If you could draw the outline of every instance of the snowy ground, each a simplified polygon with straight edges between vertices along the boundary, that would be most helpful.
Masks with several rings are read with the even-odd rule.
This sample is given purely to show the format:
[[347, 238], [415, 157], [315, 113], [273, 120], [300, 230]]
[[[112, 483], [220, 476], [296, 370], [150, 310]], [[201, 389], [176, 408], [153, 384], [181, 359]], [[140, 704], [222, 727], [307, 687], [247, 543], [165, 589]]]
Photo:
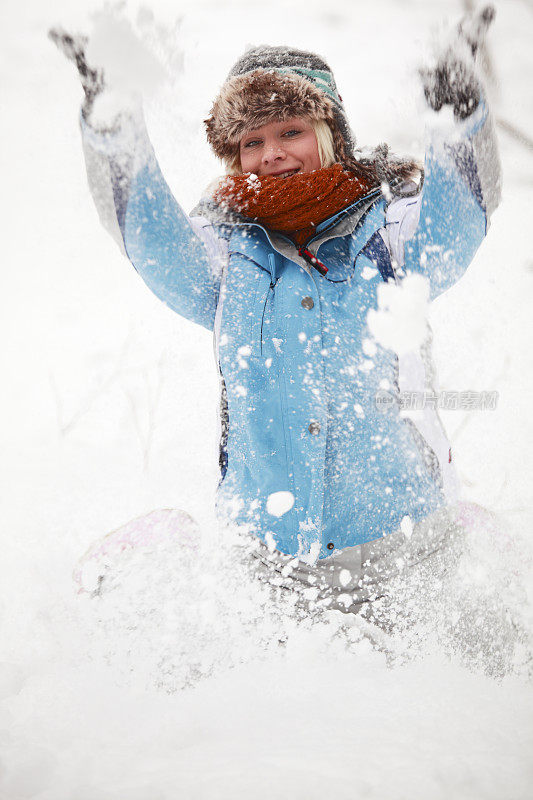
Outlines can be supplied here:
[[[487, 798], [517, 800], [532, 797], [533, 707], [531, 685], [522, 669], [498, 681], [427, 642], [412, 658], [393, 661], [357, 632], [340, 636], [337, 622], [313, 625], [285, 618], [275, 607], [263, 612], [261, 592], [232, 577], [212, 548], [218, 536], [212, 513], [216, 479], [216, 409], [218, 388], [209, 333], [175, 316], [149, 293], [98, 222], [86, 185], [77, 121], [81, 91], [73, 72], [45, 36], [52, 23], [87, 31], [92, 4], [55, 0], [53, 10], [29, 0], [3, 3], [1, 33], [3, 137], [3, 275], [2, 512], [0, 700], [0, 791], [4, 800], [142, 800], [228, 798]], [[152, 0], [148, 6], [124, 9], [176, 77], [173, 83], [161, 86], [146, 106], [149, 128], [167, 179], [185, 208], [190, 209], [219, 168], [205, 145], [201, 123], [227, 70], [247, 44], [287, 43], [322, 53], [331, 63], [360, 142], [389, 141], [399, 152], [421, 153], [422, 139], [414, 73], [432, 29], [461, 12], [460, 2], [400, 0], [281, 3]], [[530, 414], [533, 391], [529, 346], [533, 261], [529, 245], [533, 151], [500, 128], [505, 194], [488, 238], [465, 277], [432, 307], [435, 353], [443, 388], [499, 391], [498, 409], [491, 412], [448, 412], [446, 419], [467, 498], [497, 513], [506, 542], [489, 551], [486, 560], [504, 559], [511, 606], [531, 625], [531, 489], [533, 473]], [[184, 508], [196, 518], [203, 532], [191, 564], [168, 551], [140, 552], [126, 560], [117, 586], [100, 599], [77, 595], [71, 575], [77, 561], [93, 541], [132, 518], [156, 508]], [[525, 0], [502, 0], [489, 43], [497, 83], [492, 91], [497, 116], [531, 136], [533, 119], [532, 70], [533, 5]]]

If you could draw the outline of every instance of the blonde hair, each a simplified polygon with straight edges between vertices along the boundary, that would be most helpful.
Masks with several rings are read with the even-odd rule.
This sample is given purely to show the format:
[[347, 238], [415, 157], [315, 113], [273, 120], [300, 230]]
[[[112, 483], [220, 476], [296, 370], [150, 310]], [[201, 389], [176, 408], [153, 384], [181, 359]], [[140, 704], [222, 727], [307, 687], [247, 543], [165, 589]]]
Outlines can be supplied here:
[[[333, 165], [336, 161], [334, 150], [333, 137], [331, 129], [328, 124], [324, 119], [317, 120], [309, 120], [316, 137], [321, 167], [328, 167]], [[240, 153], [238, 149], [234, 156], [224, 159], [227, 175], [242, 175], [242, 169], [240, 159]]]
[[333, 137], [331, 129], [327, 122], [323, 119], [312, 120], [311, 123], [314, 130], [317, 142], [319, 155], [322, 168], [332, 166], [336, 161], [333, 141]]

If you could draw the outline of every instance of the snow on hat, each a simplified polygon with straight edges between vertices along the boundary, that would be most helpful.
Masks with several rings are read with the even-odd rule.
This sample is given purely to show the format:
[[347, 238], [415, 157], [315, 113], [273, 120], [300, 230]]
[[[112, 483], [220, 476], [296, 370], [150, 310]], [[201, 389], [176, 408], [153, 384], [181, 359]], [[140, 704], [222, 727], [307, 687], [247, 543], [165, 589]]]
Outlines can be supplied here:
[[315, 120], [324, 119], [332, 130], [335, 159], [346, 165], [352, 162], [355, 143], [331, 69], [325, 61], [315, 54], [285, 47], [260, 46], [247, 51], [232, 68], [205, 122], [208, 140], [216, 155], [222, 159], [232, 159], [238, 152], [239, 144], [245, 130], [258, 128], [272, 121], [302, 116]]

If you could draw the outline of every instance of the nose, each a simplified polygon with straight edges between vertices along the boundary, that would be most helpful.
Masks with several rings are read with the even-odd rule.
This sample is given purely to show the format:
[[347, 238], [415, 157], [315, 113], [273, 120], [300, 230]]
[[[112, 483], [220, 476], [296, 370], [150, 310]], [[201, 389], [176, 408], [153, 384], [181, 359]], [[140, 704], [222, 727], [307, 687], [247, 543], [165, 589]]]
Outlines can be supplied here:
[[262, 157], [262, 162], [265, 166], [279, 160], [281, 161], [285, 159], [286, 155], [280, 143], [273, 142], [266, 144], [263, 150]]

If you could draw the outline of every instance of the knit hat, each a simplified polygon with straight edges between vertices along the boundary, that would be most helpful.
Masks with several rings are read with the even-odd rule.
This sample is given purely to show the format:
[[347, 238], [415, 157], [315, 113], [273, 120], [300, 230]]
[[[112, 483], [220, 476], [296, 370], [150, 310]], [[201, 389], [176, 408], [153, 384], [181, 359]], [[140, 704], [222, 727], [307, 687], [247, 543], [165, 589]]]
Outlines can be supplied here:
[[355, 143], [331, 69], [325, 61], [315, 54], [286, 47], [260, 46], [247, 51], [232, 68], [205, 122], [208, 140], [219, 159], [232, 159], [239, 151], [239, 144], [245, 130], [258, 128], [274, 120], [282, 121], [294, 117], [306, 117], [312, 120], [325, 120], [332, 131], [335, 159], [346, 166], [352, 162]]

